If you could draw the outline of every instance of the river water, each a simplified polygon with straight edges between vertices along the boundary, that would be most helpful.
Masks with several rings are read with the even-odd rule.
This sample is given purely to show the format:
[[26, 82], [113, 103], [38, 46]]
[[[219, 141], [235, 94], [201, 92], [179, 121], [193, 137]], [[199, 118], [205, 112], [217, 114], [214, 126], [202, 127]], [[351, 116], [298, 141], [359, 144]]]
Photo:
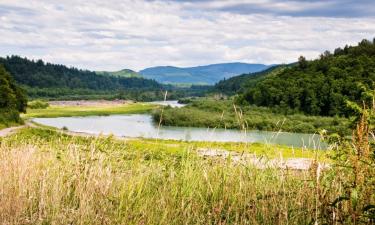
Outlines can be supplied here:
[[116, 136], [126, 137], [170, 139], [174, 140], [197, 141], [222, 142], [252, 142], [278, 144], [297, 147], [304, 147], [317, 149], [324, 148], [324, 144], [320, 143], [318, 135], [295, 133], [291, 133], [281, 132], [281, 133], [262, 131], [248, 131], [217, 129], [179, 127], [163, 126], [159, 128], [153, 121], [151, 115], [145, 114], [132, 114], [130, 115], [92, 116], [84, 117], [71, 117], [49, 118], [36, 118], [32, 121], [45, 125], [60, 128], [67, 127], [70, 131], [79, 132], [83, 132], [93, 134], [112, 134]]

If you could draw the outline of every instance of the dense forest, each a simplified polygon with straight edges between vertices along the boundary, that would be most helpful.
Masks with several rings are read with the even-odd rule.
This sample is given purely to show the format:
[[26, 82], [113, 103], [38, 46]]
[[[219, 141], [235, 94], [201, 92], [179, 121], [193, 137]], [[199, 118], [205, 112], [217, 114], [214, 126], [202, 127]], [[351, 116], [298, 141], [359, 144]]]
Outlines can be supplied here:
[[9, 73], [5, 70], [4, 66], [0, 64], [0, 127], [2, 127], [21, 122], [19, 115], [20, 112], [25, 112], [27, 103], [27, 99], [26, 98], [23, 90], [17, 86], [15, 82]]
[[69, 68], [63, 65], [58, 65], [44, 62], [40, 60], [35, 61], [17, 56], [10, 56], [12, 57], [0, 58], [0, 61], [15, 79], [15, 81], [24, 87], [30, 97], [51, 97], [71, 95], [87, 95], [115, 93], [121, 95], [135, 95], [131, 92], [148, 91], [155, 91], [163, 89], [162, 85], [153, 80], [134, 77], [121, 77], [98, 75], [94, 72], [73, 68]]
[[[190, 96], [199, 96], [203, 95], [209, 86], [200, 86], [194, 85], [188, 88], [184, 87], [175, 87], [171, 85], [161, 84], [153, 80], [135, 76], [125, 76], [117, 74], [110, 75], [106, 73], [101, 73], [71, 68], [61, 65], [46, 63], [41, 60], [34, 61], [16, 56], [11, 56], [4, 58], [0, 57], [0, 61], [14, 78], [16, 82], [26, 90], [28, 97], [32, 99], [41, 98], [52, 100], [71, 99], [69, 100], [82, 99], [130, 99], [138, 101], [144, 101], [163, 100], [166, 91], [168, 91], [168, 99], [175, 99]], [[121, 72], [129, 72], [129, 70], [124, 70]]]
[[224, 94], [231, 95], [236, 94], [234, 93], [242, 92], [248, 88], [253, 86], [258, 82], [264, 79], [269, 76], [273, 76], [276, 75], [281, 72], [290, 65], [277, 65], [269, 68], [263, 71], [259, 72], [244, 74], [238, 76], [232, 77], [228, 79], [224, 79], [215, 84], [215, 85], [212, 89], [213, 92], [220, 92]]
[[260, 106], [274, 107], [312, 115], [335, 116], [335, 115], [346, 116], [351, 113], [346, 106], [349, 102], [355, 102], [360, 103], [364, 101], [372, 101], [368, 90], [374, 90], [375, 72], [375, 38], [373, 42], [366, 40], [361, 41], [357, 46], [346, 46], [343, 48], [338, 48], [332, 53], [327, 51], [322, 54], [319, 59], [309, 61], [301, 56], [296, 65], [290, 68], [286, 68], [275, 76], [269, 76], [257, 82], [253, 86], [239, 92], [238, 102], [245, 104], [252, 104]]

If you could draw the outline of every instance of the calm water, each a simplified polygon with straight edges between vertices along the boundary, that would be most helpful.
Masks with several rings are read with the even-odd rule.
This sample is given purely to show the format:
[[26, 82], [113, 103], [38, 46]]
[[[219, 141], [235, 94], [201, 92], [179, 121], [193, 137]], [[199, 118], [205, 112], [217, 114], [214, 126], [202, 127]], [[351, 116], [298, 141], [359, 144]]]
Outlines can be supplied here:
[[170, 106], [174, 108], [180, 108], [186, 106], [186, 104], [177, 103], [179, 102], [176, 100], [169, 100], [167, 101], [156, 101], [150, 102], [148, 103], [154, 104], [168, 106]]
[[195, 141], [237, 142], [248, 142], [271, 143], [281, 144], [290, 146], [299, 147], [304, 146], [312, 148], [320, 145], [318, 135], [291, 133], [281, 133], [257, 131], [248, 131], [246, 134], [238, 130], [211, 129], [199, 128], [174, 127], [164, 126], [159, 129], [153, 122], [151, 115], [139, 114], [133, 114], [131, 115], [92, 116], [88, 117], [71, 117], [49, 118], [35, 118], [34, 121], [41, 124], [60, 128], [67, 127], [70, 131], [91, 133], [92, 134], [112, 134], [116, 136], [133, 137], [154, 138], [180, 140]]

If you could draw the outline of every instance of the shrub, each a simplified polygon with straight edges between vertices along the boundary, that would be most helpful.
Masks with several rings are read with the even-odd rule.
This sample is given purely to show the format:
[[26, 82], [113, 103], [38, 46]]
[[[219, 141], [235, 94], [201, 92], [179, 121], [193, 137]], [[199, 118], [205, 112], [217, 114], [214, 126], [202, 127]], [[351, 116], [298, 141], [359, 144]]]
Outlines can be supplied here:
[[28, 108], [33, 109], [45, 109], [45, 108], [49, 107], [49, 103], [44, 101], [38, 100], [34, 100], [36, 101], [32, 101], [28, 103]]

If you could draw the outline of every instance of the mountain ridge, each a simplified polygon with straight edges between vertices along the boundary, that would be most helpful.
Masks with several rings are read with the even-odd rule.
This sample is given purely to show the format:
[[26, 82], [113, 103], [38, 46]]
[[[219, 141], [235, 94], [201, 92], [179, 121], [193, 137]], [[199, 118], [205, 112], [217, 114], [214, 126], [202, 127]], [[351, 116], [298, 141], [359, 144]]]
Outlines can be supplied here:
[[221, 63], [189, 67], [164, 66], [160, 66], [150, 67], [139, 71], [138, 73], [144, 77], [149, 79], [153, 79], [159, 82], [164, 83], [191, 83], [195, 84], [199, 83], [204, 84], [210, 84], [212, 85], [221, 80], [225, 78], [226, 79], [238, 75], [242, 74], [247, 73], [259, 72], [266, 69], [272, 65], [258, 64], [260, 63], [255, 64], [236, 62], [231, 63]]

